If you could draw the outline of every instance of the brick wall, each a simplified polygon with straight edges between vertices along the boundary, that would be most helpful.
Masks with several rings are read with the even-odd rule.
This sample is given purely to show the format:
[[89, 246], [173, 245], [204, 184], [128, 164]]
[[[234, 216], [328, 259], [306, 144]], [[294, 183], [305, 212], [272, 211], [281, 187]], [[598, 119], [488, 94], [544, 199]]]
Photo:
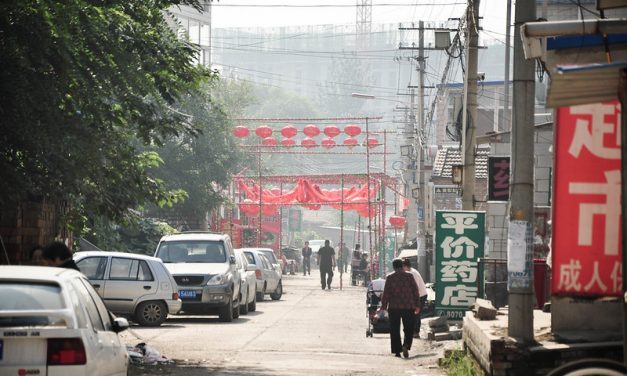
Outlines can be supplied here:
[[60, 215], [61, 209], [55, 205], [45, 202], [21, 202], [23, 203], [5, 205], [0, 212], [0, 235], [6, 249], [6, 254], [0, 245], [0, 264], [7, 264], [7, 256], [9, 264], [21, 264], [28, 263], [30, 257], [29, 253], [30, 249], [36, 245], [44, 245], [54, 240], [58, 236], [67, 237], [69, 235], [62, 233], [60, 223]]

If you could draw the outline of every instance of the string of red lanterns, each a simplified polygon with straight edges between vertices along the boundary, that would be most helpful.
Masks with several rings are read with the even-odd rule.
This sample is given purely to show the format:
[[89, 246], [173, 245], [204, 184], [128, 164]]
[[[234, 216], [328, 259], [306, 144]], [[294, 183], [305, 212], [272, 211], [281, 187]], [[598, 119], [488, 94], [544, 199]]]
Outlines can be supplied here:
[[[338, 143], [333, 139], [343, 132], [338, 126], [333, 124], [325, 126], [323, 132], [314, 124], [306, 124], [302, 131], [307, 137], [301, 140], [300, 144], [307, 148], [312, 148], [318, 146], [314, 138], [323, 133], [328, 137], [321, 141], [320, 146], [330, 149], [335, 147]], [[267, 125], [263, 124], [255, 129], [255, 133], [261, 140], [262, 145], [268, 147], [274, 147], [280, 144], [276, 139], [272, 137], [273, 129]], [[356, 124], [349, 124], [344, 127], [343, 133], [349, 136], [343, 141], [343, 145], [351, 148], [360, 144], [355, 137], [362, 133], [361, 127]], [[298, 134], [298, 130], [293, 124], [289, 124], [281, 129], [280, 133], [284, 137], [280, 142], [282, 146], [290, 147], [296, 145], [296, 141], [292, 139]], [[236, 138], [244, 138], [250, 136], [250, 129], [244, 125], [240, 124], [234, 128], [233, 133]], [[372, 137], [368, 137], [363, 141], [362, 145], [371, 148], [378, 146], [379, 142], [377, 138]]]

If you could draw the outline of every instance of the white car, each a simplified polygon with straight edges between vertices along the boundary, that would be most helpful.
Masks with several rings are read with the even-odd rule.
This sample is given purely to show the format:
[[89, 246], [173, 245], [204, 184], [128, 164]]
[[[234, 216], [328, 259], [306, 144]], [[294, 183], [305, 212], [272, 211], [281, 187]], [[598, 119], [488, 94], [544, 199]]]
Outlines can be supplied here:
[[250, 265], [241, 251], [236, 249], [235, 251], [236, 263], [237, 267], [239, 270], [242, 283], [240, 290], [241, 295], [240, 302], [240, 313], [245, 314], [256, 311], [256, 282], [255, 265]]
[[179, 298], [177, 284], [160, 259], [143, 255], [118, 252], [89, 251], [74, 253], [74, 259], [81, 272], [87, 277], [94, 288], [102, 298], [107, 308], [115, 314], [132, 317], [134, 321], [143, 326], [160, 326], [166, 319], [168, 314], [173, 315], [179, 312], [182, 306], [182, 302]]
[[279, 274], [283, 274], [283, 269], [273, 250], [269, 248], [258, 248], [257, 250], [264, 255], [277, 271]]
[[263, 301], [266, 294], [269, 294], [272, 300], [279, 300], [281, 297], [283, 292], [282, 283], [282, 273], [276, 270], [272, 264], [263, 253], [259, 252], [258, 248], [242, 248], [240, 250], [244, 255], [251, 266], [255, 271], [257, 279], [257, 301]]
[[59, 375], [68, 376], [89, 375], [98, 376], [127, 375], [129, 359], [126, 348], [118, 333], [129, 327], [125, 318], [112, 318], [101, 299], [85, 277], [81, 273], [71, 269], [31, 266], [0, 266], [0, 351], [0, 375]]

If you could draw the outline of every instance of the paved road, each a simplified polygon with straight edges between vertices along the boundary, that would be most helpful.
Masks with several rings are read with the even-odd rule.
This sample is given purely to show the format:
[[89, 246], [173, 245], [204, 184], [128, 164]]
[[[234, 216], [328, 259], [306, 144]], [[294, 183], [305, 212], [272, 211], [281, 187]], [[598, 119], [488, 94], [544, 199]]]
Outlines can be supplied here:
[[[128, 345], [144, 341], [178, 363], [174, 367], [144, 367], [140, 372], [135, 368], [134, 374], [208, 375], [298, 375], [306, 373], [312, 375], [353, 375], [357, 374], [378, 375], [443, 375], [436, 365], [446, 345], [450, 347], [456, 343], [434, 343], [424, 340], [416, 340], [407, 360], [394, 357], [389, 351], [389, 338], [387, 334], [375, 334], [373, 338], [366, 338], [367, 320], [365, 314], [365, 287], [346, 286], [340, 291], [338, 280], [334, 281], [332, 290], [321, 290], [318, 277], [312, 276], [284, 276], [284, 297], [279, 301], [268, 300], [258, 303], [257, 311], [241, 317], [232, 323], [220, 323], [216, 317], [190, 316], [177, 316], [169, 320], [160, 328], [146, 328], [135, 326], [123, 335]], [[344, 274], [345, 285], [349, 278]]]

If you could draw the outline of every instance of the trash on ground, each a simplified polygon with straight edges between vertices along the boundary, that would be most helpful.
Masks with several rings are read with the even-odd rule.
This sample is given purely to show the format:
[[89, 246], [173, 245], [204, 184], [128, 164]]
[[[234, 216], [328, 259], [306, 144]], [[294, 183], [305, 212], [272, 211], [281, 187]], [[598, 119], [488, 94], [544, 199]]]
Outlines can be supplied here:
[[127, 346], [127, 350], [132, 364], [139, 365], [154, 365], [173, 364], [174, 361], [160, 354], [160, 352], [145, 343], [142, 342], [133, 347], [134, 346]]

